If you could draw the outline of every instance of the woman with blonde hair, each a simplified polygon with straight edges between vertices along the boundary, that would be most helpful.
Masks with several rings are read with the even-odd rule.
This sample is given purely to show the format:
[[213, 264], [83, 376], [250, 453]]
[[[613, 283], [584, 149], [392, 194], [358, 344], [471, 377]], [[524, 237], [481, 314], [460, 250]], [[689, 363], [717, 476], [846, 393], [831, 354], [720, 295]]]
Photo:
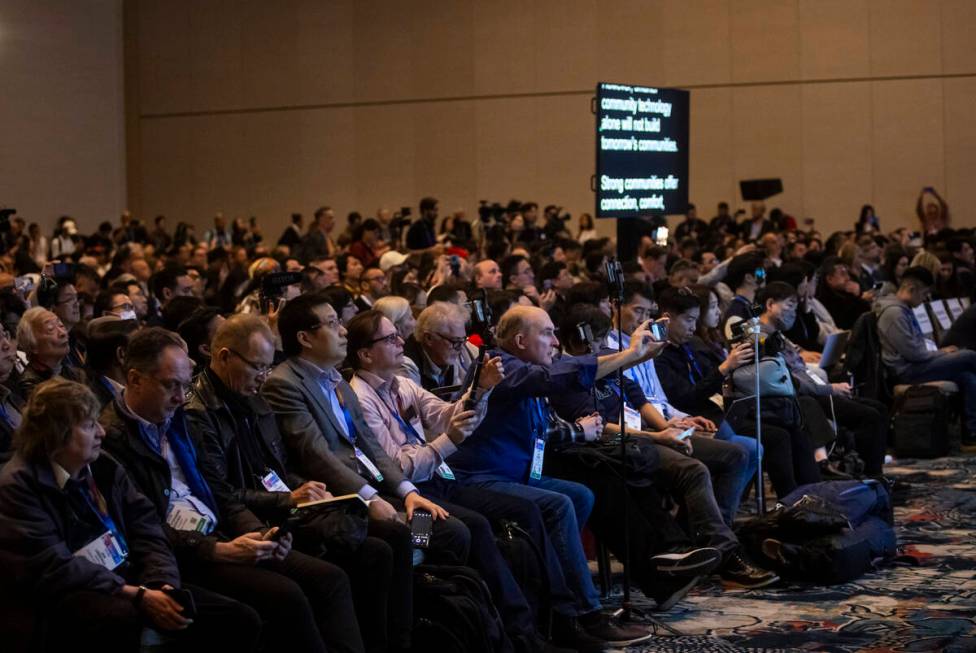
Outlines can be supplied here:
[[416, 325], [416, 321], [413, 315], [410, 303], [405, 298], [391, 295], [381, 298], [374, 303], [373, 308], [379, 311], [392, 322], [401, 338], [405, 340], [413, 333]]

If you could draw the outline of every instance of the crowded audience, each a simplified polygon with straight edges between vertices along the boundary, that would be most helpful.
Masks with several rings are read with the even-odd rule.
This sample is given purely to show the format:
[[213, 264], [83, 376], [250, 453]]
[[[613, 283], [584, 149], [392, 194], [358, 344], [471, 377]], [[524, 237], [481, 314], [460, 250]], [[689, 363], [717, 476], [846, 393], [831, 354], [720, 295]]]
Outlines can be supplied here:
[[[208, 650], [385, 652], [411, 650], [418, 619], [414, 596], [417, 565], [463, 565], [481, 577], [502, 624], [491, 636], [496, 652], [594, 651], [640, 643], [652, 636], [648, 627], [613, 619], [589, 569], [590, 536], [632, 565], [634, 585], [666, 612], [711, 573], [730, 587], [757, 588], [780, 582], [777, 574], [752, 560], [736, 535], [761, 472], [780, 499], [806, 483], [855, 478], [885, 479], [896, 384], [948, 382], [959, 396], [963, 444], [976, 438], [975, 243], [973, 229], [954, 228], [946, 200], [927, 187], [916, 202], [917, 228], [888, 231], [869, 204], [850, 219], [851, 229], [829, 234], [759, 201], [735, 212], [723, 201], [709, 221], [691, 204], [665, 243], [649, 221], [633, 259], [614, 269], [615, 245], [586, 213], [574, 223], [560, 206], [514, 201], [441, 215], [437, 198], [424, 196], [412, 212], [349, 213], [344, 228], [328, 205], [291, 214], [278, 241], [266, 241], [256, 218], [216, 216], [199, 237], [191, 224], [125, 214], [85, 235], [72, 215], [56, 219], [53, 231], [6, 210], [0, 257], [0, 555], [8, 572], [0, 583], [0, 604], [20, 616], [14, 637], [39, 651], [72, 646], [135, 651], [149, 642]], [[497, 535], [514, 524], [527, 536], [539, 564], [515, 565]], [[875, 341], [882, 378], [865, 378], [845, 364], [851, 348]], [[758, 357], [782, 371], [759, 404], [748, 400]]]

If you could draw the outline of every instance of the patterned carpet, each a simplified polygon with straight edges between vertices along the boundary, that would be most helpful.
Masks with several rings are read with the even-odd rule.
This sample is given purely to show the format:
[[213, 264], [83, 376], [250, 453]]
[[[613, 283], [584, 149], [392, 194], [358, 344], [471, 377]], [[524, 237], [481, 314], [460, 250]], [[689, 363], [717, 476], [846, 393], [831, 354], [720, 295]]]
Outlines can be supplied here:
[[[895, 494], [895, 513], [900, 552], [916, 558], [918, 566], [903, 563], [869, 573], [853, 583], [828, 587], [793, 584], [758, 590], [724, 590], [716, 578], [700, 585], [670, 612], [657, 618], [684, 634], [673, 638], [658, 628], [659, 636], [646, 646], [632, 647], [627, 651], [790, 651], [843, 653], [857, 651], [884, 653], [899, 651], [976, 651], [976, 455], [928, 461], [903, 460], [886, 467], [886, 474], [904, 483], [905, 489]], [[634, 604], [637, 608], [653, 605], [636, 591]]]

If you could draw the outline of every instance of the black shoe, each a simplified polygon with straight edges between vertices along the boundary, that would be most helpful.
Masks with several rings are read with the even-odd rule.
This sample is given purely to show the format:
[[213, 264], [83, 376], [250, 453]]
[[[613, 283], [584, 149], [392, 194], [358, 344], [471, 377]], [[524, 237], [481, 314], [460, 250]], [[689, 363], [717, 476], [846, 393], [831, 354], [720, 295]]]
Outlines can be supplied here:
[[655, 600], [657, 605], [653, 610], [663, 612], [669, 610], [688, 594], [688, 592], [698, 584], [703, 577], [699, 575], [688, 578], [673, 577], [675, 578], [668, 580], [663, 579], [654, 583], [653, 589], [650, 593], [644, 592]]
[[587, 634], [604, 642], [618, 646], [627, 646], [649, 640], [653, 635], [646, 627], [633, 625], [617, 624], [613, 623], [609, 616], [598, 610], [579, 617], [580, 626], [584, 629]]
[[780, 580], [774, 572], [760, 568], [750, 561], [740, 549], [729, 554], [720, 573], [723, 580], [744, 588], [753, 589], [768, 586]]
[[822, 479], [828, 481], [847, 480], [851, 480], [855, 477], [845, 473], [839, 469], [832, 463], [829, 460], [825, 459], [818, 462], [818, 465]]
[[651, 560], [658, 574], [667, 577], [685, 577], [707, 575], [721, 563], [722, 555], [719, 550], [711, 547], [703, 547], [686, 550], [652, 555]]
[[557, 613], [552, 616], [552, 637], [550, 645], [554, 647], [563, 647], [579, 651], [581, 653], [595, 653], [603, 650], [607, 647], [606, 642], [587, 633], [576, 618], [571, 618]]

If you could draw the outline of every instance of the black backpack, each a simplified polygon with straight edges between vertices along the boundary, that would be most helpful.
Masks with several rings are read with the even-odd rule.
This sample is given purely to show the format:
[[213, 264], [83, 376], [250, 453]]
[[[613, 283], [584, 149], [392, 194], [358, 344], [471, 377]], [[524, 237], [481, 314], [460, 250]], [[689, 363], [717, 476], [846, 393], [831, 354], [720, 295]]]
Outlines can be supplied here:
[[936, 458], [949, 454], [948, 416], [949, 412], [948, 398], [936, 387], [923, 385], [912, 385], [897, 400], [895, 406], [892, 431], [893, 446], [896, 456], [914, 458]]
[[549, 634], [551, 627], [551, 607], [552, 601], [551, 588], [544, 556], [538, 544], [532, 540], [531, 535], [515, 522], [510, 520], [501, 520], [496, 535], [496, 545], [526, 598], [539, 629], [544, 634]]
[[414, 624], [412, 642], [414, 651], [426, 653], [510, 653], [513, 649], [487, 587], [476, 571], [468, 567], [444, 565], [419, 565], [414, 570]]
[[891, 397], [890, 385], [886, 368], [881, 359], [881, 345], [877, 330], [878, 326], [877, 316], [869, 311], [859, 316], [853, 326], [846, 350], [844, 369], [845, 375], [853, 375], [854, 386], [858, 387], [857, 396], [871, 398], [889, 405]]

